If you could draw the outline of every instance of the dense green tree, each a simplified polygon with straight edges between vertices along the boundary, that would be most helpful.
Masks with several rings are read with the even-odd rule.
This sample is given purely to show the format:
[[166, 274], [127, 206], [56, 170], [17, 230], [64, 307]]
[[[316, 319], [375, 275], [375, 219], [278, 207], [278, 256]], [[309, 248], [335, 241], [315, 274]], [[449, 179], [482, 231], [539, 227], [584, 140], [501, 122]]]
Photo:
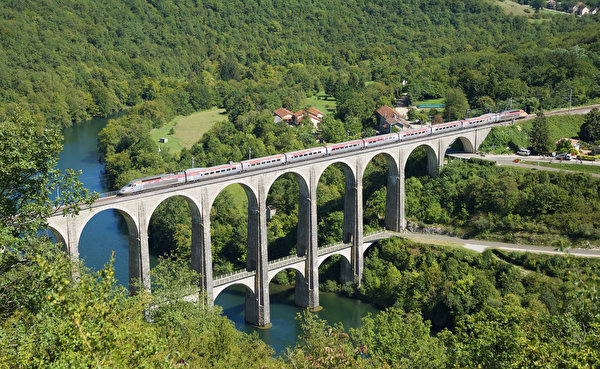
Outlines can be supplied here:
[[462, 90], [458, 89], [449, 89], [445, 96], [445, 100], [444, 119], [448, 121], [453, 120], [458, 120], [464, 118], [466, 114], [466, 111], [469, 107], [466, 97]]
[[323, 141], [329, 143], [335, 143], [345, 141], [347, 133], [343, 122], [337, 119], [332, 116], [325, 116], [320, 124], [320, 128]]
[[534, 152], [543, 154], [551, 151], [553, 147], [553, 143], [550, 139], [549, 133], [549, 129], [544, 114], [540, 112], [537, 116], [533, 123], [531, 131], [529, 136], [530, 146], [529, 146]]
[[581, 127], [579, 134], [579, 137], [583, 140], [587, 142], [595, 142], [600, 140], [600, 110], [597, 108], [595, 108], [585, 115], [585, 119], [584, 123]]
[[[11, 237], [33, 235], [45, 226], [47, 217], [59, 211], [66, 215], [79, 212], [78, 204], [91, 204], [95, 198], [78, 180], [78, 173], [68, 169], [64, 174], [56, 168], [59, 153], [62, 149], [62, 137], [59, 130], [34, 121], [27, 112], [22, 110], [0, 123], [0, 194], [0, 229], [3, 246], [9, 246]], [[12, 240], [19, 243], [18, 239]]]

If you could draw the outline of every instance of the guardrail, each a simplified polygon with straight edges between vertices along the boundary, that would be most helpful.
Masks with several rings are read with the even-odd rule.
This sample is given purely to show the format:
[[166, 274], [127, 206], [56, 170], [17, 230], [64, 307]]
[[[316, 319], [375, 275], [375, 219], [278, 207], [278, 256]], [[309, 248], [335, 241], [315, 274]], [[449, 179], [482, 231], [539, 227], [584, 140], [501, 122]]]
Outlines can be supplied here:
[[213, 286], [218, 286], [232, 281], [244, 278], [255, 275], [257, 271], [255, 271], [238, 270], [238, 271], [231, 272], [224, 275], [221, 275], [215, 278], [213, 282]]
[[[243, 269], [214, 277], [214, 286], [218, 286], [232, 281], [242, 279], [256, 274], [256, 271], [247, 271]], [[288, 255], [289, 256], [269, 261], [268, 264], [268, 269], [273, 270], [284, 266], [293, 264], [297, 262], [306, 260], [306, 256]], [[353, 245], [350, 243], [339, 242], [337, 243], [318, 248], [317, 255], [319, 256], [336, 251], [347, 248]], [[395, 236], [398, 232], [392, 232], [383, 230], [385, 231], [376, 231], [364, 236], [363, 240], [367, 242]]]

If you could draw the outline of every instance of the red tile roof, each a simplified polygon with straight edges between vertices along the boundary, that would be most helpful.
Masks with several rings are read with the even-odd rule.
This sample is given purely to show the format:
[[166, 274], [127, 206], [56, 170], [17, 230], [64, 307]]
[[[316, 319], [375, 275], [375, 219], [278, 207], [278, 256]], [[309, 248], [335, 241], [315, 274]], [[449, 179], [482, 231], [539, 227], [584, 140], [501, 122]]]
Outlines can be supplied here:
[[277, 109], [274, 112], [274, 114], [282, 118], [283, 119], [284, 117], [289, 115], [290, 117], [293, 113], [292, 112], [282, 107]]
[[310, 107], [306, 110], [310, 113], [316, 115], [320, 115], [324, 116], [324, 113], [323, 113], [315, 108], [314, 107]]
[[392, 118], [399, 115], [395, 110], [390, 107], [386, 105], [379, 108], [376, 112], [380, 115], [385, 118]]

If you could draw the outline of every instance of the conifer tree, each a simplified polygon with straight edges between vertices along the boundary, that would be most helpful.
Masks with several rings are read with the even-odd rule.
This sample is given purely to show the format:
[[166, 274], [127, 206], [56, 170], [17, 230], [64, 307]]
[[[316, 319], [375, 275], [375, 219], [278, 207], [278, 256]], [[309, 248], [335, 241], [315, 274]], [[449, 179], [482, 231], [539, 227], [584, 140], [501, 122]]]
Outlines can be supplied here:
[[537, 118], [534, 120], [530, 136], [530, 147], [534, 152], [539, 153], [548, 153], [552, 148], [553, 143], [550, 138], [549, 129], [544, 114], [541, 112], [537, 114]]

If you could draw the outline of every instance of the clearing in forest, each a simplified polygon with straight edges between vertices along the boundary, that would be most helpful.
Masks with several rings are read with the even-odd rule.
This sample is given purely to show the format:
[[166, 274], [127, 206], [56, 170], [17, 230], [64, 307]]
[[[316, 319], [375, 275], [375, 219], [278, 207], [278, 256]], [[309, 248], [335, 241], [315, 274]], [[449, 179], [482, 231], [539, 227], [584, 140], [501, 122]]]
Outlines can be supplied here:
[[156, 142], [163, 137], [168, 139], [168, 142], [159, 144], [161, 148], [168, 148], [172, 152], [179, 151], [183, 148], [189, 148], [199, 140], [205, 132], [207, 132], [215, 123], [227, 120], [227, 116], [224, 109], [213, 108], [213, 109], [197, 112], [187, 116], [178, 116], [162, 127], [158, 129], [153, 129], [150, 134], [152, 139]]

